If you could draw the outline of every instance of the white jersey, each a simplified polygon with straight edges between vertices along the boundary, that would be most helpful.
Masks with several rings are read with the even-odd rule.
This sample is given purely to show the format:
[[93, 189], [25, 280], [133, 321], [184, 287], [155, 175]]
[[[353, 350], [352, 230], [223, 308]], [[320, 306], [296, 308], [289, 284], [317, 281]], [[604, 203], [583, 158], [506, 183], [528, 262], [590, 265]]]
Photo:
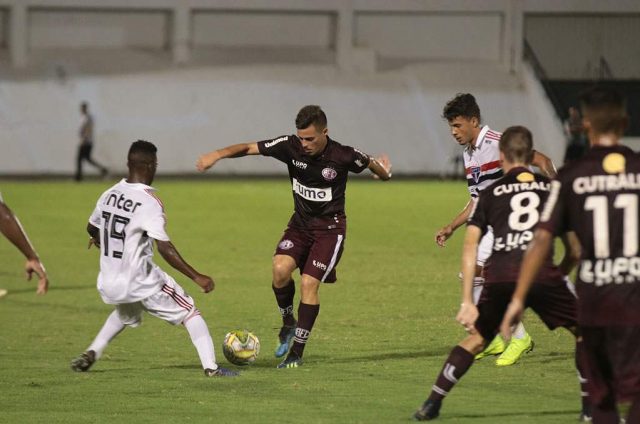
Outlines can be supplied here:
[[463, 152], [463, 157], [469, 192], [472, 198], [477, 198], [478, 193], [490, 185], [503, 175], [500, 161], [499, 142], [501, 133], [491, 130], [486, 124], [481, 130], [476, 140], [474, 146], [468, 145]]
[[97, 287], [104, 302], [108, 304], [117, 304], [137, 302], [155, 294], [160, 291], [168, 276], [152, 261], [153, 251], [153, 240], [170, 241], [165, 229], [166, 220], [162, 203], [155, 195], [152, 187], [139, 183], [128, 183], [123, 179], [101, 195], [88, 221], [100, 230], [101, 258]]

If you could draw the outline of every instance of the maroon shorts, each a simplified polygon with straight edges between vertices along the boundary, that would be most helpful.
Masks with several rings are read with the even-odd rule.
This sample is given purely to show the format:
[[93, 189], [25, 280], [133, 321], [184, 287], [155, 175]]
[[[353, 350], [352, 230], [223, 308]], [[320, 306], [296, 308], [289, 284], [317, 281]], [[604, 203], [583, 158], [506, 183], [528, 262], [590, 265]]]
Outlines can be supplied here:
[[[537, 282], [533, 284], [527, 297], [526, 306], [532, 308], [549, 329], [553, 330], [558, 327], [565, 327], [569, 328], [577, 326], [576, 315], [576, 298], [569, 283], [561, 279], [547, 282]], [[475, 326], [486, 341], [492, 340], [498, 332], [505, 312], [510, 302], [516, 286], [512, 281], [505, 283], [493, 283], [485, 284], [478, 303], [479, 316]]]
[[608, 326], [604, 327], [579, 327], [583, 338], [585, 360], [586, 364], [585, 375], [587, 379], [587, 389], [593, 402], [597, 404], [623, 401], [632, 401], [640, 396], [640, 326]]
[[336, 269], [343, 251], [346, 232], [344, 228], [324, 229], [305, 229], [289, 226], [285, 231], [276, 249], [275, 255], [287, 255], [293, 258], [301, 273], [309, 275], [323, 282], [332, 283], [337, 280]]

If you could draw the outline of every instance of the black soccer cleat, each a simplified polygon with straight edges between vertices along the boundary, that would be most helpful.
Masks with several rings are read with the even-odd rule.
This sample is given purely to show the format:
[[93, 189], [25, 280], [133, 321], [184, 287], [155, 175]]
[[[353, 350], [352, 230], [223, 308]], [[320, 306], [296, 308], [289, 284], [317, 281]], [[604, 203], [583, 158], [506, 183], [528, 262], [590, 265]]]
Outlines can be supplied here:
[[443, 402], [427, 399], [423, 404], [419, 410], [414, 414], [414, 419], [418, 421], [424, 421], [436, 419], [439, 415], [439, 411]]
[[302, 358], [297, 355], [296, 353], [292, 352], [290, 352], [284, 360], [278, 365], [277, 366], [278, 369], [291, 368], [296, 368], [303, 364], [303, 362]]
[[89, 351], [84, 352], [79, 356], [71, 361], [71, 369], [77, 372], [85, 372], [89, 370], [91, 366], [96, 362], [96, 356], [95, 351], [91, 350], [87, 350]]
[[205, 368], [204, 373], [206, 377], [234, 377], [239, 376], [239, 372], [220, 367], [219, 366], [216, 370], [210, 369], [206, 369]]

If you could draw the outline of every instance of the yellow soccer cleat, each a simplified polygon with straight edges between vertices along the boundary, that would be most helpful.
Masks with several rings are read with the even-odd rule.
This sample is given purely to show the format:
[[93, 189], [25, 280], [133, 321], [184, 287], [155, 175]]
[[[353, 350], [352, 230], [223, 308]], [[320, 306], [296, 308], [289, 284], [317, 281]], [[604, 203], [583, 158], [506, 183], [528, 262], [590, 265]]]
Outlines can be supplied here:
[[534, 342], [528, 333], [525, 333], [525, 336], [521, 339], [512, 338], [510, 343], [504, 351], [498, 358], [496, 361], [496, 366], [507, 366], [515, 364], [523, 354], [531, 352], [534, 347]]
[[475, 356], [475, 360], [478, 360], [488, 356], [498, 355], [504, 352], [507, 346], [501, 336], [498, 334], [484, 350]]

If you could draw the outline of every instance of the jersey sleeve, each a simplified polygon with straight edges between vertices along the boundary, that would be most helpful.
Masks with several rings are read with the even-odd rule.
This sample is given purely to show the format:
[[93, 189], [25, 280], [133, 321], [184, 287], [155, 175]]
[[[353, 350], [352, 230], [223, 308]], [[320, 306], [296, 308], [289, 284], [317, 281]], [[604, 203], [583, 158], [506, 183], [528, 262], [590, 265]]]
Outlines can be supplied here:
[[277, 138], [257, 142], [258, 148], [261, 155], [266, 156], [270, 156], [283, 162], [287, 163], [291, 157], [291, 143], [294, 141], [290, 139], [295, 136], [284, 135]]
[[152, 195], [156, 201], [151, 202], [145, 214], [146, 215], [142, 227], [149, 237], [161, 241], [169, 241], [170, 239], [166, 231], [166, 216], [162, 205], [155, 195]]
[[554, 235], [559, 235], [567, 231], [567, 225], [565, 204], [565, 200], [569, 198], [568, 193], [566, 193], [569, 184], [565, 183], [564, 184], [559, 180], [553, 180], [551, 183], [551, 188], [545, 204], [537, 227], [545, 230]]
[[486, 204], [487, 204], [486, 197], [489, 197], [485, 195], [486, 196], [480, 196], [472, 200], [474, 203], [471, 213], [467, 221], [467, 226], [471, 225], [476, 226], [480, 228], [483, 234], [485, 234], [487, 230], [488, 225], [487, 218], [488, 218]]
[[349, 172], [360, 173], [369, 166], [370, 161], [370, 157], [366, 154], [355, 148], [350, 148], [349, 163]]
[[90, 224], [94, 226], [99, 228], [101, 224], [101, 213], [100, 204], [102, 204], [105, 194], [102, 194], [96, 203], [96, 205], [88, 220]]

